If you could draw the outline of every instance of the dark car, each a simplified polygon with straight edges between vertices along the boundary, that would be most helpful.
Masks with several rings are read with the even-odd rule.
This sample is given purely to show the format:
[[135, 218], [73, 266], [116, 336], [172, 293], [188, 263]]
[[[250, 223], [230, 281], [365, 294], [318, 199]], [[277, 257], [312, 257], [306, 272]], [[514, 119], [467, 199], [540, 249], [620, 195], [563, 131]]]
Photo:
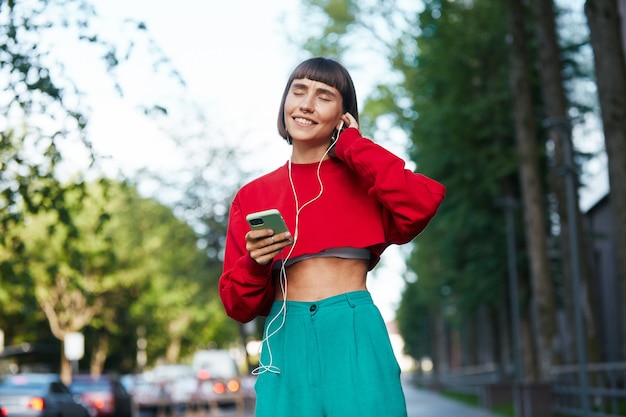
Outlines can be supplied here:
[[92, 417], [133, 417], [133, 404], [132, 397], [117, 378], [107, 375], [75, 375], [69, 387], [70, 391], [75, 395], [80, 397], [81, 402], [88, 408]]
[[89, 413], [85, 406], [75, 400], [72, 394], [61, 380], [58, 374], [16, 374], [14, 375], [0, 375], [0, 402], [3, 410], [2, 415], [13, 417], [89, 417]]

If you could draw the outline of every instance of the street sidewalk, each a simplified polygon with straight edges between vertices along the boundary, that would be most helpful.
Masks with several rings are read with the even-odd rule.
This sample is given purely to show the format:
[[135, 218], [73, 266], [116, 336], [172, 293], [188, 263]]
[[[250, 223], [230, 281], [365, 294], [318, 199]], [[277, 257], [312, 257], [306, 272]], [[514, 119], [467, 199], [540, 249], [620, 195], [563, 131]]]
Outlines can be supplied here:
[[500, 415], [492, 413], [488, 410], [472, 406], [447, 398], [436, 392], [418, 388], [411, 383], [409, 378], [403, 377], [403, 386], [407, 403], [408, 417], [497, 417]]

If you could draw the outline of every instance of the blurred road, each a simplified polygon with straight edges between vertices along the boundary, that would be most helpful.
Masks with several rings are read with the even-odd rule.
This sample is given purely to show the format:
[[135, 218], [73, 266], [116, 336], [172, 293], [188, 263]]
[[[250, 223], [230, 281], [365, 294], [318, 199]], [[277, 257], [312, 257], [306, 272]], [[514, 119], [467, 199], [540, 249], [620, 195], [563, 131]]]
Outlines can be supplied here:
[[[404, 378], [403, 383], [407, 405], [408, 413], [408, 417], [453, 417], [457, 416], [468, 417], [498, 417], [498, 415], [477, 407], [470, 406], [447, 398], [435, 392], [416, 388], [409, 382], [408, 378]], [[219, 417], [237, 417], [236, 412], [230, 411], [219, 413]], [[248, 410], [244, 417], [254, 417], [254, 410]]]

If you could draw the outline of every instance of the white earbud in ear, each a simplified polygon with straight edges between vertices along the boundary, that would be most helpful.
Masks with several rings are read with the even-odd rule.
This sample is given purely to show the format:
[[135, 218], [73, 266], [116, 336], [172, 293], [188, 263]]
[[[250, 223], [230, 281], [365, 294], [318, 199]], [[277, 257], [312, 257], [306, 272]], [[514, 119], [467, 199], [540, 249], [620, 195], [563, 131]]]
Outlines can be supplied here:
[[335, 144], [336, 140], [337, 141], [342, 130], [344, 125], [344, 121], [342, 120], [336, 132], [331, 139], [332, 139], [331, 144], [331, 146]]

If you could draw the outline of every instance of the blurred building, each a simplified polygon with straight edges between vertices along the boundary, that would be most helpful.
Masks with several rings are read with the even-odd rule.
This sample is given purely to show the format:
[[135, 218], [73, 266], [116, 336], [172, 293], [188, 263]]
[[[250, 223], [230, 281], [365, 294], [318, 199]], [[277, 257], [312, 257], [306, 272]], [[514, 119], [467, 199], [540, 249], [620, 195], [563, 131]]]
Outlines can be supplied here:
[[615, 222], [610, 202], [610, 193], [607, 192], [592, 205], [584, 214], [584, 237], [589, 248], [589, 261], [591, 272], [591, 288], [592, 304], [598, 308], [595, 326], [600, 343], [602, 362], [618, 362], [624, 360], [623, 348], [624, 344], [623, 323], [624, 317], [621, 284], [619, 280], [617, 255], [616, 250]]

